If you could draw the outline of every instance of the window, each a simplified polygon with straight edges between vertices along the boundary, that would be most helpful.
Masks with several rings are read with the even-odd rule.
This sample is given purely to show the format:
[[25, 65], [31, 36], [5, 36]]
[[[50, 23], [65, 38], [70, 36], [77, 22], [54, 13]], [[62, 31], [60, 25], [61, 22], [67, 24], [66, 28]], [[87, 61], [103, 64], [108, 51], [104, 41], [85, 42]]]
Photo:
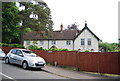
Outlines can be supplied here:
[[16, 53], [16, 49], [14, 49], [10, 52], [14, 54]]
[[33, 57], [38, 57], [33, 51], [27, 50], [23, 50], [23, 53], [28, 56]]
[[88, 39], [88, 45], [91, 45], [91, 39]]
[[19, 50], [17, 50], [16, 54], [18, 55], [23, 53]]
[[54, 40], [50, 43], [53, 45], [57, 44], [56, 43], [56, 41]]
[[68, 39], [66, 42], [66, 45], [70, 45], [71, 43], [70, 39], [69, 41]]
[[120, 40], [119, 38], [119, 42], [120, 44]]
[[40, 41], [40, 45], [44, 45], [44, 41]]
[[81, 45], [85, 45], [85, 39], [81, 39]]
[[26, 45], [30, 45], [30, 41], [26, 41]]
[[23, 50], [23, 52], [29, 54], [34, 53], [34, 52], [27, 50]]

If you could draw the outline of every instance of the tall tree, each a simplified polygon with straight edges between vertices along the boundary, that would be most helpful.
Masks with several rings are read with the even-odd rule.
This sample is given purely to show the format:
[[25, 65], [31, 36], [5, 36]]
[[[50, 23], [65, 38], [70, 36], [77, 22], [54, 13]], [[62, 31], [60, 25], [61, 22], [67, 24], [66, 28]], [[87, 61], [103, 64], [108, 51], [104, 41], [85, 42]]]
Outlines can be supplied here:
[[68, 25], [67, 29], [70, 30], [78, 30], [77, 26], [78, 27], [78, 25], [76, 23], [76, 21], [74, 24]]
[[16, 16], [17, 16], [19, 12], [18, 7], [17, 8], [15, 2], [2, 2], [2, 42], [5, 43], [14, 43], [12, 42], [16, 43], [14, 42], [20, 42], [18, 41], [19, 39], [20, 35], [19, 32], [20, 34], [18, 22], [16, 18]]
[[36, 31], [43, 35], [46, 34], [48, 34], [48, 31], [52, 31], [53, 20], [52, 22], [51, 17], [50, 12], [51, 14], [50, 10], [45, 2], [39, 2], [36, 4], [31, 3], [33, 2], [20, 2], [20, 6], [21, 5], [25, 7], [25, 9], [21, 11], [20, 12], [18, 17], [21, 22], [22, 20], [21, 33], [21, 44], [23, 44], [23, 36], [25, 32], [25, 30], [24, 32], [25, 28], [30, 28], [34, 31]]

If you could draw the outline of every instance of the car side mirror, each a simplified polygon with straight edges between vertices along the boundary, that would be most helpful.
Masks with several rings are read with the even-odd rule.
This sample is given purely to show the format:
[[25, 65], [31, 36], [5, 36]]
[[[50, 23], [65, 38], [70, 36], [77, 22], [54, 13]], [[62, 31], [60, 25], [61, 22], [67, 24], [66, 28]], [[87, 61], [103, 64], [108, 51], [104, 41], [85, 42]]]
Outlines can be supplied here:
[[23, 57], [23, 54], [19, 54], [19, 56]]

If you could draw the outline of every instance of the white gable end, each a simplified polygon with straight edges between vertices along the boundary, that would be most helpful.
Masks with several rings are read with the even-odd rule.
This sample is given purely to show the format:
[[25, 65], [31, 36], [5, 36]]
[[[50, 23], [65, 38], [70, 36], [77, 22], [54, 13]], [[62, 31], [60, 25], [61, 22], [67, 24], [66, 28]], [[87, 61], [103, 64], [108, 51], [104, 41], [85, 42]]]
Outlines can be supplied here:
[[[81, 49], [82, 51], [85, 51], [85, 50], [91, 50], [91, 49], [94, 49], [94, 51], [98, 51], [98, 41], [97, 38], [92, 33], [86, 29], [75, 40], [74, 44], [75, 44], [74, 47], [75, 49]], [[81, 45], [81, 40], [83, 40], [84, 41], [84, 45]], [[88, 40], [91, 45], [88, 44]], [[91, 40], [91, 43], [90, 43]], [[84, 40], [83, 39], [84, 39]]]

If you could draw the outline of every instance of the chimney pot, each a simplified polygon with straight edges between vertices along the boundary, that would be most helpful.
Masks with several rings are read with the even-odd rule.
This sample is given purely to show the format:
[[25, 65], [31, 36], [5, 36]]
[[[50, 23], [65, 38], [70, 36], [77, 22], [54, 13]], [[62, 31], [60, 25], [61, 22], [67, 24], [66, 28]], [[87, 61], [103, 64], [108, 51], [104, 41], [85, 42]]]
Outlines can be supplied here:
[[63, 24], [61, 24], [60, 27], [60, 31], [63, 31]]

